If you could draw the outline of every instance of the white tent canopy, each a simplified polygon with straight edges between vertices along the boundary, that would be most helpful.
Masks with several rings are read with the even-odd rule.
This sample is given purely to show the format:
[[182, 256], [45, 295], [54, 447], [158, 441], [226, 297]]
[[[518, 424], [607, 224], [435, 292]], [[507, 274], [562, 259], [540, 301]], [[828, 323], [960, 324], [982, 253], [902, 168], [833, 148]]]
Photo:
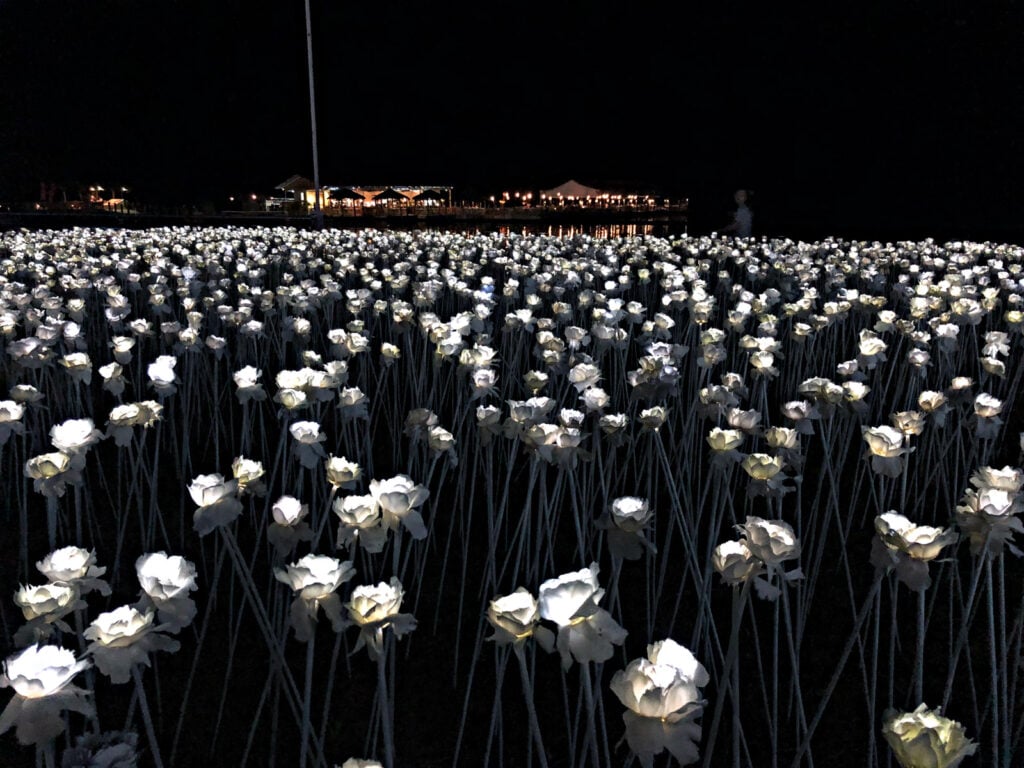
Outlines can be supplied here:
[[604, 190], [598, 189], [584, 185], [574, 180], [570, 180], [558, 186], [551, 189], [541, 191], [542, 195], [548, 198], [589, 198], [600, 197], [608, 193]]

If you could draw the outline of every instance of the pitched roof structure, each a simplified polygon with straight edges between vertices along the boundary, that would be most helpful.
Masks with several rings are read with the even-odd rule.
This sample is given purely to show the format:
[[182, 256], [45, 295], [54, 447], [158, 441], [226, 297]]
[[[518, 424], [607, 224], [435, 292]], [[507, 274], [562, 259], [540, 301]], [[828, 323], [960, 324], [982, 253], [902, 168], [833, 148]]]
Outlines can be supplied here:
[[600, 197], [607, 193], [606, 191], [587, 186], [571, 179], [566, 182], [558, 186], [551, 189], [541, 191], [541, 194], [549, 198], [555, 197], [574, 198]]

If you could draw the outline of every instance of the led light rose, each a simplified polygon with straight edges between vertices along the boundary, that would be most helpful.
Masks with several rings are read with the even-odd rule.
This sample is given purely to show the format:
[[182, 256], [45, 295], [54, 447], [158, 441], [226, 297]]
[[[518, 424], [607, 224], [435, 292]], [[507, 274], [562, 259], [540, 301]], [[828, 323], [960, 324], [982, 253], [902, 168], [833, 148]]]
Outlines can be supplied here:
[[386, 628], [390, 627], [398, 638], [416, 629], [416, 620], [412, 615], [399, 613], [405, 592], [398, 578], [392, 577], [389, 583], [381, 582], [375, 585], [366, 585], [355, 587], [345, 607], [354, 623], [360, 627], [360, 636], [354, 649], [355, 652], [365, 645], [371, 658], [377, 659], [383, 648], [384, 637], [383, 633]]
[[73, 652], [53, 645], [32, 645], [3, 662], [3, 672], [0, 676], [0, 687], [12, 687], [16, 693], [0, 716], [0, 735], [12, 727], [16, 728], [18, 742], [24, 745], [41, 743], [54, 738], [64, 732], [63, 710], [71, 710], [90, 717], [95, 710], [87, 699], [89, 692], [71, 685], [74, 676], [92, 665], [89, 660], [77, 660]]
[[725, 541], [716, 547], [712, 556], [713, 566], [725, 583], [731, 586], [735, 586], [741, 584], [752, 576], [760, 574], [763, 570], [763, 566], [760, 560], [755, 557], [745, 541], [741, 540]]
[[877, 517], [875, 521], [876, 532], [885, 545], [892, 549], [900, 551], [917, 560], [930, 561], [937, 557], [943, 548], [956, 542], [958, 534], [951, 528], [944, 529], [927, 525], [921, 526], [913, 524], [909, 519], [895, 512], [887, 512]]
[[770, 569], [786, 561], [798, 558], [802, 549], [791, 526], [780, 520], [765, 520], [758, 517], [749, 516], [743, 525], [736, 526], [745, 535], [747, 545], [752, 555], [760, 560]]
[[47, 639], [52, 633], [54, 625], [66, 632], [72, 632], [71, 627], [62, 620], [73, 611], [85, 607], [85, 602], [81, 601], [78, 589], [73, 583], [50, 583], [45, 585], [29, 586], [21, 586], [14, 595], [14, 602], [21, 609], [27, 624], [20, 628], [15, 635], [15, 642], [21, 646]]
[[616, 672], [611, 679], [610, 688], [627, 708], [641, 717], [664, 719], [680, 719], [682, 710], [703, 706], [699, 688], [708, 684], [710, 679], [706, 670], [688, 649], [670, 639], [648, 646], [648, 657], [634, 660], [623, 670]]
[[111, 593], [109, 585], [99, 577], [106, 573], [106, 568], [97, 566], [95, 552], [74, 546], [69, 546], [51, 552], [36, 564], [37, 569], [52, 583], [64, 583], [74, 586], [80, 594], [86, 594], [95, 589], [105, 596]]
[[15, 434], [20, 435], [24, 433], [24, 427], [22, 420], [25, 409], [24, 405], [13, 400], [0, 400], [0, 446], [3, 446], [8, 440], [11, 434]]
[[261, 462], [241, 456], [234, 459], [232, 463], [232, 471], [233, 477], [237, 482], [239, 496], [247, 493], [257, 496], [265, 495], [266, 488], [262, 480], [266, 470]]
[[695, 721], [703, 711], [704, 702], [699, 689], [710, 681], [709, 675], [689, 650], [669, 639], [649, 646], [647, 658], [635, 659], [623, 670], [616, 672], [611, 681], [610, 688], [628, 710], [622, 715], [626, 728], [625, 738], [631, 750], [645, 766], [653, 765], [654, 757], [666, 749], [683, 765], [691, 764], [699, 758], [698, 746], [702, 729]]
[[349, 546], [357, 542], [369, 553], [378, 553], [382, 551], [387, 539], [388, 528], [383, 525], [382, 511], [372, 495], [355, 495], [336, 499], [333, 504], [333, 508], [340, 520], [338, 535], [338, 546]]
[[352, 489], [361, 476], [361, 468], [357, 463], [350, 461], [344, 457], [329, 455], [325, 462], [325, 468], [327, 480], [334, 488]]
[[57, 450], [70, 455], [81, 454], [85, 453], [102, 438], [102, 433], [96, 428], [91, 418], [67, 420], [60, 424], [53, 426], [50, 431], [51, 442]]
[[297, 594], [291, 606], [290, 617], [297, 641], [306, 642], [312, 637], [318, 609], [322, 608], [332, 623], [332, 627], [336, 632], [345, 628], [341, 601], [336, 591], [340, 585], [353, 577], [356, 571], [350, 561], [342, 562], [332, 557], [309, 554], [284, 569], [274, 569], [275, 578], [292, 589]]
[[880, 573], [894, 570], [900, 582], [912, 590], [919, 592], [929, 587], [931, 583], [928, 562], [938, 556], [943, 548], [957, 542], [958, 536], [952, 528], [944, 529], [928, 526], [917, 526], [905, 517], [895, 512], [887, 512], [875, 518], [876, 537], [872, 544], [870, 561]]
[[161, 551], [140, 556], [135, 563], [136, 574], [143, 593], [139, 603], [140, 608], [155, 607], [158, 619], [165, 631], [176, 633], [191, 623], [197, 610], [189, 592], [196, 591], [196, 568], [191, 562], [180, 556], [169, 556]]
[[231, 523], [242, 511], [242, 503], [237, 499], [238, 481], [233, 479], [227, 482], [222, 475], [218, 473], [197, 476], [188, 487], [189, 494], [198, 507], [194, 514], [193, 527], [200, 536], [204, 536], [216, 528]]
[[82, 634], [84, 638], [91, 641], [87, 651], [101, 673], [108, 676], [112, 683], [118, 684], [130, 681], [132, 667], [136, 665], [150, 665], [149, 653], [157, 651], [175, 652], [181, 647], [177, 641], [160, 633], [154, 625], [155, 612], [151, 610], [140, 611], [135, 607], [126, 605], [109, 612], [101, 613]]
[[557, 647], [562, 658], [563, 668], [567, 670], [571, 665], [573, 659], [581, 663], [592, 661], [602, 662], [608, 660], [614, 652], [613, 645], [621, 645], [629, 633], [616, 623], [608, 612], [597, 604], [606, 592], [598, 586], [597, 576], [599, 568], [596, 562], [588, 568], [566, 574], [542, 583], [539, 590], [539, 605], [542, 618], [555, 622], [559, 627], [557, 641]]
[[925, 766], [940, 768], [956, 768], [965, 758], [977, 752], [977, 744], [966, 738], [965, 730], [960, 723], [943, 717], [939, 710], [929, 710], [923, 702], [913, 712], [901, 713], [891, 710], [886, 712], [883, 720], [882, 733], [902, 768], [918, 768]]
[[486, 618], [496, 631], [489, 639], [494, 640], [499, 645], [522, 644], [531, 637], [535, 637], [545, 650], [551, 652], [554, 648], [554, 635], [550, 630], [538, 624], [540, 620], [539, 606], [535, 597], [523, 587], [519, 587], [516, 591], [508, 595], [496, 597], [489, 602]]
[[370, 494], [381, 510], [384, 526], [396, 531], [400, 522], [415, 539], [422, 539], [426, 537], [427, 531], [418, 508], [429, 498], [429, 490], [422, 486], [414, 483], [410, 477], [402, 474], [382, 481], [371, 480], [369, 487]]

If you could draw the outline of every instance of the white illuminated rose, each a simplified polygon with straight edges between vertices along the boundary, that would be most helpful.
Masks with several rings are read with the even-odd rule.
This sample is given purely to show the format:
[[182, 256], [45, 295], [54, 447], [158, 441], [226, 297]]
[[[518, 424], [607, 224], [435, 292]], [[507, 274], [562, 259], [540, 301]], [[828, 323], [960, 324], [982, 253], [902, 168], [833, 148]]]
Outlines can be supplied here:
[[693, 705], [703, 706], [699, 688], [708, 684], [710, 679], [706, 670], [688, 649], [669, 639], [648, 646], [648, 657], [634, 660], [623, 670], [616, 672], [611, 681], [610, 688], [627, 708], [644, 718], [679, 718], [681, 711]]
[[232, 471], [233, 477], [237, 482], [237, 487], [239, 495], [248, 493], [257, 496], [265, 495], [266, 489], [262, 479], [265, 474], [265, 469], [262, 462], [239, 456], [232, 461]]
[[193, 516], [193, 527], [200, 536], [204, 536], [218, 527], [229, 524], [242, 512], [242, 503], [237, 499], [238, 481], [233, 479], [228, 481], [220, 474], [198, 475], [188, 487], [189, 494], [198, 507]]
[[25, 409], [24, 405], [13, 400], [0, 400], [0, 446], [4, 445], [12, 434], [20, 435], [24, 433], [24, 425], [22, 421]]
[[102, 433], [96, 428], [92, 419], [86, 418], [82, 419], [70, 419], [52, 427], [50, 431], [51, 442], [56, 449], [69, 455], [85, 453], [102, 438]]
[[272, 506], [271, 510], [274, 521], [277, 525], [290, 527], [298, 525], [309, 513], [309, 508], [307, 504], [304, 504], [294, 497], [286, 495], [279, 498]]
[[780, 457], [761, 453], [753, 453], [746, 456], [742, 461], [741, 466], [748, 475], [755, 480], [766, 481], [770, 480], [776, 476], [782, 470], [783, 462]]
[[375, 500], [381, 511], [384, 526], [392, 530], [397, 530], [399, 522], [407, 529], [414, 539], [422, 539], [426, 537], [427, 531], [418, 508], [429, 498], [429, 490], [413, 481], [410, 477], [402, 474], [382, 481], [371, 480], [369, 487], [370, 494]]
[[137, 577], [142, 589], [158, 606], [163, 602], [188, 597], [190, 592], [197, 589], [196, 580], [196, 566], [181, 556], [169, 556], [162, 551], [143, 555], [137, 559], [135, 565]]
[[506, 645], [510, 644], [521, 645], [531, 637], [535, 637], [545, 650], [551, 652], [554, 648], [554, 634], [548, 629], [539, 625], [540, 617], [538, 601], [525, 587], [519, 587], [516, 591], [508, 595], [497, 597], [489, 601], [486, 617], [496, 632], [489, 639], [494, 640], [499, 645]]
[[109, 595], [111, 591], [109, 585], [99, 577], [106, 573], [106, 568], [97, 566], [95, 552], [74, 546], [69, 546], [52, 551], [36, 564], [37, 569], [51, 582], [69, 584], [75, 586], [80, 594], [86, 594], [95, 589], [103, 595]]
[[90, 717], [94, 710], [88, 699], [89, 692], [70, 684], [75, 675], [91, 666], [91, 661], [77, 659], [72, 651], [53, 645], [31, 645], [3, 662], [3, 672], [0, 676], [0, 687], [12, 687], [16, 693], [0, 716], [0, 735], [14, 726], [19, 744], [27, 745], [43, 743], [61, 734], [64, 729], [63, 710], [71, 710]]
[[136, 575], [143, 593], [139, 606], [143, 608], [154, 607], [162, 627], [167, 632], [176, 633], [193, 621], [197, 611], [194, 601], [190, 598], [190, 592], [197, 590], [196, 579], [197, 575], [195, 565], [181, 556], [169, 556], [163, 551], [141, 555], [135, 562]]
[[399, 613], [404, 595], [403, 587], [397, 577], [392, 577], [388, 583], [380, 582], [375, 585], [366, 585], [355, 587], [348, 602], [345, 606], [352, 620], [360, 629], [360, 635], [354, 650], [358, 650], [365, 645], [371, 657], [377, 659], [383, 649], [384, 629], [391, 628], [396, 637], [400, 638], [416, 628], [416, 620], [412, 615]]
[[350, 561], [342, 562], [333, 557], [309, 554], [284, 569], [274, 569], [275, 578], [292, 589], [296, 594], [290, 613], [291, 621], [297, 640], [304, 643], [312, 637], [318, 609], [322, 608], [330, 620], [335, 631], [340, 631], [345, 626], [341, 601], [336, 591], [340, 585], [353, 577], [356, 571]]
[[900, 551], [917, 560], [930, 561], [937, 557], [943, 548], [956, 542], [958, 534], [951, 528], [944, 529], [925, 525], [915, 525], [907, 518], [895, 512], [888, 512], [878, 516], [875, 520], [875, 528], [879, 537], [887, 547]]
[[967, 738], [962, 725], [941, 715], [940, 710], [929, 710], [923, 702], [912, 712], [886, 711], [883, 722], [882, 733], [902, 768], [918, 768], [925, 766], [940, 768], [956, 768], [966, 757], [975, 754], [978, 745]]
[[388, 529], [383, 523], [382, 512], [372, 495], [354, 495], [336, 499], [333, 504], [333, 509], [340, 519], [338, 538], [338, 546], [348, 546], [357, 541], [367, 552], [376, 553], [382, 551], [386, 542]]
[[734, 540], [724, 542], [716, 547], [712, 556], [713, 566], [724, 582], [732, 587], [741, 584], [751, 577], [759, 574], [764, 570], [761, 561], [753, 555], [745, 541], [741, 540]]
[[177, 379], [174, 371], [177, 363], [176, 358], [170, 355], [161, 355], [152, 363], [148, 364], [147, 371], [151, 386], [161, 395], [173, 394], [176, 390]]
[[101, 613], [82, 634], [84, 638], [91, 641], [88, 647], [88, 653], [101, 673], [108, 676], [113, 684], [127, 683], [131, 678], [132, 666], [150, 664], [149, 653], [156, 651], [176, 652], [180, 646], [177, 641], [162, 634], [154, 624], [155, 612], [151, 609], [140, 611], [137, 607], [125, 605], [112, 611]]
[[597, 605], [606, 592], [598, 586], [597, 576], [599, 568], [596, 562], [587, 568], [544, 581], [539, 588], [539, 604], [541, 617], [558, 625], [557, 647], [561, 656], [563, 668], [568, 669], [574, 659], [582, 664], [591, 661], [602, 662], [608, 660], [614, 653], [613, 645], [621, 645], [629, 633], [617, 623], [607, 611]]
[[706, 439], [708, 444], [712, 451], [717, 452], [728, 452], [733, 451], [743, 443], [743, 434], [740, 430], [734, 429], [722, 429], [718, 427], [714, 427], [710, 431]]
[[683, 765], [691, 764], [699, 758], [698, 746], [702, 729], [695, 721], [701, 714], [705, 703], [701, 696], [700, 688], [709, 682], [709, 674], [689, 650], [670, 639], [648, 646], [648, 658], [635, 659], [613, 676], [609, 687], [627, 709], [623, 716], [626, 727], [625, 738], [631, 750], [645, 767], [653, 764], [654, 757], [666, 749]]
[[870, 427], [862, 427], [862, 436], [868, 446], [868, 454], [871, 459], [872, 470], [876, 473], [890, 477], [897, 477], [903, 472], [905, 463], [904, 455], [914, 449], [904, 448], [904, 434], [895, 428], [887, 426]]
[[325, 462], [326, 477], [329, 483], [336, 488], [352, 489], [361, 476], [361, 469], [358, 463], [350, 461], [344, 457], [329, 455]]
[[736, 527], [745, 534], [747, 545], [752, 555], [760, 560], [768, 567], [778, 566], [783, 562], [799, 557], [801, 550], [800, 544], [791, 525], [780, 520], [766, 520], [749, 515], [743, 525]]

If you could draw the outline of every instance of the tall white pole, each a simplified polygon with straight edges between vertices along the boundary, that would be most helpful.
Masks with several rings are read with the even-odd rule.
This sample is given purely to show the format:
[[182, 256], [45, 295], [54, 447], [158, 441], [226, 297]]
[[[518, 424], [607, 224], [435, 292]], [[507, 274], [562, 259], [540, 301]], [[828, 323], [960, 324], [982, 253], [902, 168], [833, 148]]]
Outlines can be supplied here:
[[305, 0], [305, 11], [307, 54], [311, 125], [314, 195], [313, 224], [316, 229], [323, 229], [323, 214], [320, 201], [321, 193], [319, 177], [314, 80], [311, 24], [310, 7], [309, 0]]

